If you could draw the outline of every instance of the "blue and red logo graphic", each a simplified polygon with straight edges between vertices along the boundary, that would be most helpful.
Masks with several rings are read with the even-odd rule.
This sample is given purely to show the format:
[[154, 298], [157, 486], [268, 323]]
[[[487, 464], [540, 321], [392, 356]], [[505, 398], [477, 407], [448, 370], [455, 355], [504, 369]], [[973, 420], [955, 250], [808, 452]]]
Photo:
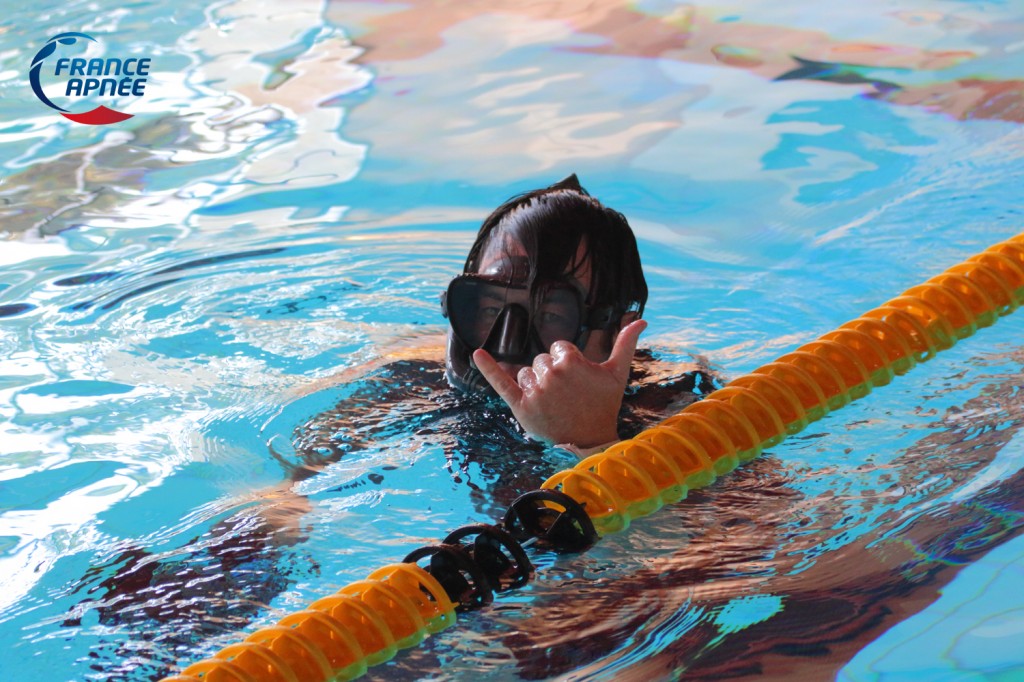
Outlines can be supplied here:
[[134, 115], [113, 109], [101, 104], [81, 113], [75, 113], [53, 102], [44, 90], [44, 80], [61, 85], [64, 92], [61, 99], [76, 103], [83, 101], [95, 104], [95, 100], [105, 98], [144, 97], [151, 63], [151, 58], [97, 58], [87, 59], [81, 56], [59, 57], [47, 64], [47, 59], [54, 56], [60, 46], [74, 46], [81, 41], [83, 45], [87, 45], [86, 41], [97, 42], [94, 38], [84, 33], [68, 32], [53, 36], [32, 60], [29, 75], [31, 87], [40, 101], [59, 112], [66, 118], [74, 122], [91, 125], [101, 125], [115, 123], [129, 119]]

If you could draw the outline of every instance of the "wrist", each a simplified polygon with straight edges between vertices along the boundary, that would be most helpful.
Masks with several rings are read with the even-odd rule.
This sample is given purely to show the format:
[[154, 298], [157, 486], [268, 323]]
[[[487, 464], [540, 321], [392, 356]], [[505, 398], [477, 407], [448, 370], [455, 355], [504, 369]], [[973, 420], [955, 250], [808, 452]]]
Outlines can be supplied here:
[[567, 443], [557, 444], [553, 447], [556, 447], [567, 451], [582, 459], [603, 451], [621, 440], [617, 436], [606, 442], [587, 447], [582, 447], [572, 443]]
[[587, 431], [586, 436], [582, 436], [577, 438], [567, 439], [574, 445], [579, 448], [586, 449], [591, 449], [603, 445], [618, 442], [620, 439], [617, 429], [617, 420], [613, 420], [607, 428], [599, 430]]

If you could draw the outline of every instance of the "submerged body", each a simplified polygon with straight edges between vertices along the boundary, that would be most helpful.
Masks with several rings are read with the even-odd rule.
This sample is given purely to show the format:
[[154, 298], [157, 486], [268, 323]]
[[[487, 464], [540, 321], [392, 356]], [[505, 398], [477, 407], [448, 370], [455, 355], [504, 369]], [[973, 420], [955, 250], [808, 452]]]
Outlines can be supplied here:
[[[313, 394], [341, 390], [347, 396], [332, 409], [312, 415], [293, 432], [293, 455], [274, 454], [285, 470], [283, 484], [237, 501], [208, 532], [171, 551], [156, 554], [131, 546], [108, 563], [91, 568], [74, 588], [86, 596], [66, 619], [65, 626], [81, 626], [81, 613], [94, 608], [102, 626], [160, 633], [147, 647], [154, 676], [168, 673], [177, 650], [190, 650], [220, 634], [237, 632], [268, 609], [272, 600], [320, 570], [316, 564], [305, 564], [298, 549], [308, 539], [301, 520], [314, 506], [295, 486], [338, 463], [358, 461], [363, 451], [394, 446], [394, 436], [401, 436], [404, 448], [421, 441], [442, 445], [453, 482], [464, 484], [483, 521], [495, 521], [513, 499], [537, 486], [573, 458], [527, 436], [501, 401], [481, 394], [464, 394], [451, 388], [444, 379], [445, 366], [439, 351], [418, 353], [422, 358], [392, 361], [327, 387], [319, 386]], [[633, 366], [630, 390], [621, 407], [620, 433], [624, 438], [670, 415], [719, 386], [707, 367], [665, 362], [649, 351], [642, 351]], [[107, 652], [112, 660], [97, 664], [114, 680], [122, 669], [138, 669], [130, 651], [112, 646]], [[362, 477], [336, 489], [338, 496], [362, 485], [381, 486], [389, 476], [386, 468], [377, 467]], [[467, 474], [471, 467], [479, 467], [479, 477]]]
[[[528, 436], [501, 400], [482, 394], [466, 394], [449, 388], [444, 382], [444, 365], [439, 358], [393, 361], [360, 381], [360, 387], [331, 410], [314, 416], [295, 431], [293, 458], [280, 458], [289, 466], [291, 480], [303, 480], [347, 456], [358, 456], [359, 449], [371, 446], [381, 435], [408, 434], [411, 440], [425, 440], [443, 446], [449, 471], [456, 480], [474, 462], [479, 463], [492, 482], [486, 489], [496, 502], [507, 503], [520, 494], [538, 487], [556, 468], [549, 446]], [[721, 385], [709, 369], [696, 364], [682, 365], [660, 361], [652, 351], [638, 351], [630, 376], [630, 389], [624, 397], [618, 420], [619, 437], [625, 438], [678, 411]], [[533, 471], [526, 481], [522, 478], [524, 469]], [[523, 467], [527, 461], [537, 467]]]

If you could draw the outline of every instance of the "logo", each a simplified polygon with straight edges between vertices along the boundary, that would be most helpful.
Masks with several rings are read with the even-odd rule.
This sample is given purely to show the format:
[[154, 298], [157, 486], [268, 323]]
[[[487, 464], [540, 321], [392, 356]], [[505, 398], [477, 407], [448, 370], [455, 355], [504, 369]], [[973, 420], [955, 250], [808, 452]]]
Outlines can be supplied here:
[[[79, 46], [79, 51], [90, 48], [89, 42], [99, 44], [93, 37], [83, 33], [69, 32], [53, 36], [35, 56], [30, 67], [29, 77], [32, 90], [41, 102], [61, 113], [66, 118], [74, 122], [91, 125], [101, 125], [115, 123], [129, 119], [134, 115], [101, 105], [77, 114], [66, 107], [81, 108], [82, 102], [95, 104], [96, 100], [144, 96], [152, 58], [86, 58], [82, 56], [65, 56], [55, 55], [60, 46]], [[51, 95], [66, 106], [60, 106], [51, 100]], [[50, 97], [44, 90], [44, 82], [51, 91]], [[48, 61], [52, 55], [58, 58]]]

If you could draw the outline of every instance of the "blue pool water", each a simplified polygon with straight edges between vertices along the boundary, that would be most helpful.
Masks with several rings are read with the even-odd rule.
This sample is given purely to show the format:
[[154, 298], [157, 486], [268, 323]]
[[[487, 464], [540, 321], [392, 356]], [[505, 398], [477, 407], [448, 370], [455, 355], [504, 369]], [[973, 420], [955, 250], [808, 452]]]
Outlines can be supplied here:
[[[0, 678], [21, 680], [150, 679], [171, 672], [471, 522], [497, 519], [509, 500], [573, 461], [553, 448], [473, 448], [422, 418], [445, 331], [437, 295], [461, 264], [481, 219], [505, 197], [577, 173], [590, 192], [627, 215], [637, 234], [651, 293], [643, 345], [672, 367], [707, 363], [726, 379], [744, 374], [1024, 228], [1020, 189], [1024, 180], [1024, 9], [1017, 2], [869, 1], [838, 7], [807, 2], [465, 3], [311, 2], [123, 3], [43, 0], [9, 7], [0, 21], [0, 645]], [[671, 679], [1012, 680], [1024, 676], [1024, 603], [1018, 593], [1024, 567], [1024, 403], [1021, 398], [1024, 313], [1017, 312], [791, 438], [747, 466], [575, 556], [537, 553], [537, 580], [370, 672], [366, 679]], [[152, 81], [126, 123], [93, 127], [67, 122], [35, 99], [27, 79], [31, 59], [48, 37], [65, 30], [96, 34], [112, 52], [153, 56]], [[293, 474], [315, 446], [333, 463], [311, 478]], [[464, 431], [512, 428], [488, 415]]]

